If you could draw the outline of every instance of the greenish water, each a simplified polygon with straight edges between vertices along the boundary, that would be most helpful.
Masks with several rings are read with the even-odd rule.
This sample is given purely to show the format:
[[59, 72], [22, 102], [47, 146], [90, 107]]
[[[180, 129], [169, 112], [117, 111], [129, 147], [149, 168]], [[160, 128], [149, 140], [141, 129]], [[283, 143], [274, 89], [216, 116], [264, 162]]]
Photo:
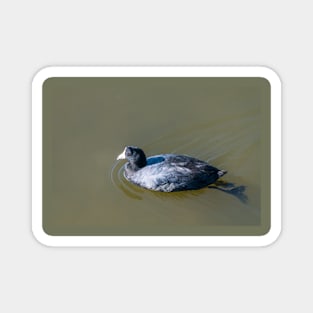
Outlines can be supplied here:
[[[49, 78], [43, 86], [43, 228], [49, 235], [260, 235], [266, 233], [270, 225], [270, 87], [267, 81], [261, 78]], [[127, 144], [142, 147], [147, 156], [164, 153], [186, 154], [207, 161], [214, 166], [229, 171], [222, 180], [246, 187], [247, 202], [242, 201], [233, 195], [214, 189], [205, 188], [198, 191], [188, 191], [172, 193], [160, 193], [142, 189], [127, 182], [123, 176], [124, 161], [115, 161], [117, 157]]]

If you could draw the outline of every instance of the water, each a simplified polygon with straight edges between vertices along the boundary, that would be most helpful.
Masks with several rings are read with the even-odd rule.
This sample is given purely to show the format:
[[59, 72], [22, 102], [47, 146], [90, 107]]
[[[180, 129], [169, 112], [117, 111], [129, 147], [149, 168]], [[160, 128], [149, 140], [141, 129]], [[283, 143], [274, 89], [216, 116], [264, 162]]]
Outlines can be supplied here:
[[[269, 228], [269, 192], [270, 180], [269, 151], [270, 89], [266, 80], [259, 78], [53, 78], [46, 81], [43, 92], [43, 225], [46, 232], [52, 235], [238, 235], [263, 234]], [[220, 190], [205, 188], [200, 190], [171, 193], [162, 193], [145, 190], [126, 181], [123, 175], [124, 161], [116, 161], [116, 157], [121, 153], [126, 145], [140, 146], [148, 156], [165, 153], [186, 154], [206, 161], [214, 166], [229, 171], [222, 179], [238, 186], [246, 186], [245, 194], [247, 201]]]

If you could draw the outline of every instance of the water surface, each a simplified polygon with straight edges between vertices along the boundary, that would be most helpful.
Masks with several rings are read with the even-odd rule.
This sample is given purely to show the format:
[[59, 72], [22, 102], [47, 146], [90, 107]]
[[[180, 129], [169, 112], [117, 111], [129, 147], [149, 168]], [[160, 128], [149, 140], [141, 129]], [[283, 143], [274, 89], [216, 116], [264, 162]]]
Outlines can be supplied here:
[[[266, 233], [270, 225], [269, 215], [270, 183], [270, 88], [268, 82], [261, 78], [50, 78], [45, 82], [43, 90], [43, 227], [48, 234], [57, 235], [257, 235]], [[222, 179], [240, 186], [246, 186], [246, 201], [219, 190], [206, 188], [196, 191], [162, 193], [145, 190], [126, 181], [123, 175], [124, 161], [116, 161], [116, 157], [121, 153], [126, 145], [140, 146], [148, 156], [166, 153], [186, 154], [206, 161], [214, 166], [229, 171]]]

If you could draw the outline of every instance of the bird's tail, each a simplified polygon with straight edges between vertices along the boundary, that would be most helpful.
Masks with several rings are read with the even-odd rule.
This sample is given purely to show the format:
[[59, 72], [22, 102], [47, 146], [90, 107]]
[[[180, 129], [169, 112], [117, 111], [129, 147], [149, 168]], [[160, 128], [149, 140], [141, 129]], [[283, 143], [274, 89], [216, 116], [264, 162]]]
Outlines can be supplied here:
[[224, 175], [228, 172], [226, 170], [219, 170], [217, 173], [219, 177], [225, 176]]

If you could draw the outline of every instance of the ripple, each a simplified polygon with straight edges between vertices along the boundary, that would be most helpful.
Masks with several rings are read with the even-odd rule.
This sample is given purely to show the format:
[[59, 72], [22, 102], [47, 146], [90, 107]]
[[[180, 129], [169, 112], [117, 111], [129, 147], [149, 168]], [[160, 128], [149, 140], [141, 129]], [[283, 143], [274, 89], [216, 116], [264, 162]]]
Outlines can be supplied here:
[[[232, 177], [236, 177], [236, 170], [233, 166], [245, 160], [241, 159], [247, 149], [254, 148], [259, 139], [258, 124], [256, 120], [249, 117], [242, 116], [240, 124], [236, 121], [238, 117], [233, 120], [216, 121], [213, 123], [203, 123], [199, 125], [188, 125], [182, 128], [176, 129], [158, 136], [146, 143], [135, 143], [139, 146], [150, 156], [165, 153], [186, 154], [208, 162], [214, 166], [228, 170]], [[126, 180], [123, 174], [124, 170], [124, 164], [119, 161], [114, 163], [111, 172], [111, 180], [115, 188], [128, 197], [136, 200], [149, 199], [158, 203], [161, 207], [165, 206], [168, 207], [171, 201], [176, 201], [187, 200], [197, 198], [205, 205], [202, 198], [208, 194], [212, 194], [212, 190], [204, 189], [193, 191], [188, 191], [169, 193], [164, 193], [146, 190], [131, 183]]]
[[123, 174], [124, 170], [124, 164], [118, 161], [116, 161], [112, 167], [110, 175], [112, 184], [113, 184], [116, 190], [120, 191], [130, 198], [138, 200], [142, 200], [142, 198], [140, 195], [140, 190], [133, 185], [128, 183]]

